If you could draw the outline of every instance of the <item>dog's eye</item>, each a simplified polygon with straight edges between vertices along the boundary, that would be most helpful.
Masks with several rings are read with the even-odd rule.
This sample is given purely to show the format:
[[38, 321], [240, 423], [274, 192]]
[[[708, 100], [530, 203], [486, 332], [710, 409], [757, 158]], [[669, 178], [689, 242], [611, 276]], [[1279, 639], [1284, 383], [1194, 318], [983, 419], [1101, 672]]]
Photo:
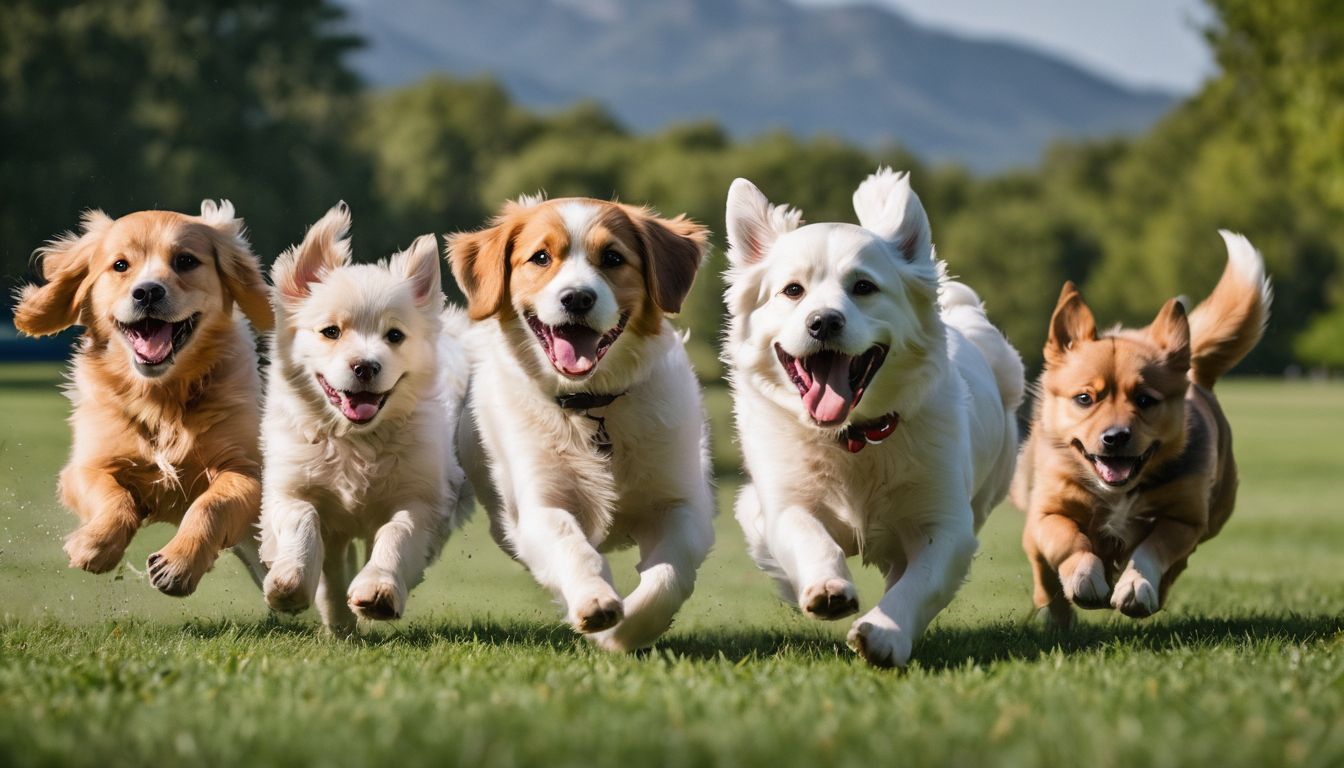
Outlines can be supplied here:
[[1140, 393], [1135, 399], [1135, 404], [1142, 409], [1146, 409], [1158, 404], [1161, 401], [1157, 398], [1145, 393]]
[[173, 263], [174, 268], [180, 272], [188, 271], [194, 268], [200, 264], [199, 260], [189, 253], [178, 253], [174, 258]]
[[545, 267], [549, 265], [551, 260], [551, 255], [544, 250], [539, 250], [530, 257], [529, 261], [538, 266]]
[[405, 339], [405, 333], [398, 329], [390, 329], [385, 336], [385, 337], [390, 344], [398, 344]]
[[613, 249], [608, 249], [602, 253], [601, 263], [603, 267], [616, 267], [625, 263], [624, 257]]
[[1088, 407], [1092, 405], [1094, 401], [1091, 395], [1087, 393], [1081, 393], [1073, 397], [1074, 402], [1081, 407]]
[[129, 268], [129, 264], [127, 260], [123, 259], [119, 259], [114, 262], [113, 267], [114, 271], [119, 272], [126, 272]]
[[339, 327], [333, 325], [321, 329], [320, 333], [328, 339], [335, 340], [339, 338], [341, 334]]
[[786, 296], [793, 299], [797, 299], [803, 295], [805, 291], [802, 285], [796, 282], [786, 285], [782, 292]]
[[870, 281], [862, 279], [856, 282], [851, 291], [856, 295], [863, 296], [875, 293], [879, 290], [876, 285]]

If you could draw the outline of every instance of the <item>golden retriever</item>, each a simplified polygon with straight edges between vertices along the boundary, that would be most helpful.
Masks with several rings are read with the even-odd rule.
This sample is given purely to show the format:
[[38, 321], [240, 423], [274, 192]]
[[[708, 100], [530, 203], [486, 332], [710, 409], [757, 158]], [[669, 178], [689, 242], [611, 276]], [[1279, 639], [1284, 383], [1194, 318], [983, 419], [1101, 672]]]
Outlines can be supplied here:
[[148, 579], [164, 594], [190, 595], [223, 548], [243, 544], [239, 555], [258, 577], [253, 534], [260, 507], [259, 379], [253, 334], [233, 310], [237, 306], [258, 332], [270, 329], [273, 320], [261, 272], [230, 202], [203, 201], [199, 217], [164, 211], [135, 212], [115, 220], [100, 211], [87, 212], [79, 235], [68, 233], [38, 250], [44, 284], [22, 288], [14, 320], [19, 331], [34, 336], [53, 334], [75, 325], [85, 328], [73, 360], [69, 395], [74, 407], [72, 456], [60, 475], [59, 496], [82, 523], [64, 542], [70, 565], [97, 574], [117, 566], [136, 531], [145, 524], [165, 521], [180, 526], [168, 544], [148, 557]]

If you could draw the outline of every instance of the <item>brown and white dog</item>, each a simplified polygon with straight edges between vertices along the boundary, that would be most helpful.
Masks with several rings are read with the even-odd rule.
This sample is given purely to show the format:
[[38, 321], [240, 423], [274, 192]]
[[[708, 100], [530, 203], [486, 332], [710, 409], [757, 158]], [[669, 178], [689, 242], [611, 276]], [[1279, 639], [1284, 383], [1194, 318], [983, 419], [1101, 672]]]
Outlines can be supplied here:
[[180, 526], [168, 545], [148, 557], [149, 580], [164, 594], [190, 595], [223, 548], [234, 546], [256, 579], [260, 573], [253, 536], [260, 506], [259, 383], [254, 338], [237, 306], [258, 332], [271, 329], [272, 316], [259, 268], [230, 202], [203, 201], [199, 217], [164, 211], [136, 212], [115, 220], [96, 210], [84, 215], [82, 232], [57, 238], [39, 251], [45, 284], [22, 289], [14, 320], [19, 330], [33, 336], [52, 334], [76, 324], [85, 328], [73, 361], [68, 395], [74, 404], [72, 456], [60, 476], [59, 498], [82, 522], [64, 543], [71, 566], [100, 574], [117, 566], [136, 531], [147, 523], [168, 522]]
[[[572, 626], [606, 649], [625, 650], [647, 646], [665, 631], [693, 588], [696, 571], [711, 547], [713, 509], [701, 394], [679, 334], [663, 316], [680, 310], [705, 251], [706, 229], [682, 217], [664, 220], [645, 209], [593, 199], [544, 200], [536, 197], [508, 203], [487, 229], [450, 237], [449, 258], [475, 324], [469, 336], [472, 375], [469, 400], [474, 419], [463, 419], [458, 433], [461, 458], [481, 501], [490, 513], [494, 538], [562, 601]], [[640, 548], [640, 585], [622, 601], [601, 551], [632, 544]]]
[[1261, 256], [1243, 236], [1222, 232], [1230, 260], [1213, 293], [1187, 316], [1180, 299], [1170, 299], [1147, 328], [1097, 331], [1093, 315], [1072, 283], [1066, 283], [1052, 318], [1030, 439], [1024, 444], [1012, 493], [1014, 503], [1028, 513], [1023, 542], [1035, 576], [1033, 603], [1053, 622], [1067, 626], [1073, 619], [1072, 605], [1088, 608], [1112, 607], [1131, 617], [1148, 617], [1165, 604], [1171, 586], [1198, 545], [1217, 534], [1233, 511], [1237, 482], [1230, 428], [1212, 392], [1215, 382], [1247, 354], [1261, 339], [1272, 295]]

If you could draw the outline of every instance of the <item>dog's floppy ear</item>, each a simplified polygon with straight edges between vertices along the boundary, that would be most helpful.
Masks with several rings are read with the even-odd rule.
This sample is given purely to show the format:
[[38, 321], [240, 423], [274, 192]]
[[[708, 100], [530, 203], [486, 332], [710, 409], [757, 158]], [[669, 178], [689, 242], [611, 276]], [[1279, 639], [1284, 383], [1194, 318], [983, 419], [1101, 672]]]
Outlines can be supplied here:
[[274, 315], [268, 300], [268, 289], [263, 279], [259, 263], [247, 240], [243, 220], [235, 217], [234, 207], [230, 201], [202, 200], [200, 220], [214, 231], [213, 242], [219, 275], [230, 297], [236, 302], [257, 332], [269, 331], [274, 326]]
[[342, 201], [328, 211], [321, 219], [311, 226], [300, 245], [292, 246], [278, 257], [271, 270], [271, 278], [281, 303], [292, 303], [308, 297], [312, 283], [320, 283], [326, 273], [349, 263], [350, 255], [350, 244], [347, 236], [351, 225], [351, 216], [347, 205]]
[[797, 229], [802, 223], [801, 211], [782, 205], [772, 205], [762, 192], [751, 182], [744, 178], [737, 178], [732, 183], [728, 193], [726, 209], [726, 231], [729, 247], [728, 256], [732, 267], [742, 268], [759, 262], [763, 259], [771, 244], [781, 235]]
[[646, 209], [621, 206], [632, 219], [645, 245], [645, 265], [644, 274], [648, 293], [663, 312], [673, 314], [678, 313], [693, 284], [697, 271], [705, 256], [709, 232], [705, 227], [683, 215], [670, 220], [658, 217]]
[[392, 272], [403, 277], [410, 283], [417, 305], [423, 309], [427, 308], [437, 312], [441, 310], [444, 300], [441, 285], [441, 275], [436, 237], [430, 233], [417, 238], [408, 249], [392, 256], [389, 267]]
[[1189, 370], [1191, 359], [1191, 341], [1190, 328], [1183, 302], [1178, 298], [1172, 298], [1167, 301], [1147, 329], [1148, 336], [1165, 352], [1165, 364], [1173, 370], [1184, 371]]
[[870, 176], [858, 187], [853, 196], [853, 205], [861, 225], [892, 245], [902, 259], [908, 262], [931, 261], [933, 254], [930, 225], [924, 207], [912, 188], [909, 174], [905, 172], [898, 173], [884, 166]]
[[1068, 280], [1063, 288], [1051, 320], [1048, 339], [1044, 350], [1047, 363], [1053, 365], [1062, 363], [1067, 353], [1078, 340], [1090, 341], [1096, 339], [1096, 326], [1094, 317], [1074, 283]]
[[30, 336], [42, 336], [56, 333], [81, 322], [81, 311], [87, 291], [87, 281], [92, 259], [113, 220], [100, 210], [90, 210], [83, 215], [81, 234], [68, 233], [49, 242], [37, 251], [37, 270], [45, 282], [42, 286], [28, 285], [19, 290], [14, 315], [14, 324], [19, 331]]
[[514, 214], [526, 205], [511, 202], [505, 206], [504, 211], [493, 220], [490, 227], [473, 232], [448, 235], [446, 249], [454, 277], [468, 300], [468, 315], [473, 320], [481, 320], [497, 314], [507, 302], [513, 242], [518, 226]]

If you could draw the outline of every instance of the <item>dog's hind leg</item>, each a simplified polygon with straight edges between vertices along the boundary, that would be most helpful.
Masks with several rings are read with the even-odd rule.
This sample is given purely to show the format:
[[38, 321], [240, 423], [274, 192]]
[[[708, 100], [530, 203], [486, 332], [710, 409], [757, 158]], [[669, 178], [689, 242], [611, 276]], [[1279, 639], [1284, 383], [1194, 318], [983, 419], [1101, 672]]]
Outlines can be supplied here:
[[325, 547], [322, 569], [316, 596], [316, 605], [326, 630], [337, 636], [347, 636], [355, 630], [356, 618], [346, 600], [346, 591], [354, 572], [351, 566], [355, 559], [353, 542], [348, 540], [330, 539], [324, 543]]
[[266, 573], [266, 569], [260, 558], [257, 542], [254, 537], [248, 536], [234, 545], [231, 550], [244, 567], [258, 589], [262, 589]]
[[650, 645], [669, 627], [676, 613], [692, 593], [697, 570], [713, 545], [712, 504], [707, 498], [701, 505], [684, 504], [671, 507], [655, 522], [636, 529], [633, 534], [640, 548], [641, 559], [637, 566], [640, 576], [639, 584], [624, 601], [625, 618], [613, 628], [589, 637], [601, 647], [615, 651], [629, 651]]

